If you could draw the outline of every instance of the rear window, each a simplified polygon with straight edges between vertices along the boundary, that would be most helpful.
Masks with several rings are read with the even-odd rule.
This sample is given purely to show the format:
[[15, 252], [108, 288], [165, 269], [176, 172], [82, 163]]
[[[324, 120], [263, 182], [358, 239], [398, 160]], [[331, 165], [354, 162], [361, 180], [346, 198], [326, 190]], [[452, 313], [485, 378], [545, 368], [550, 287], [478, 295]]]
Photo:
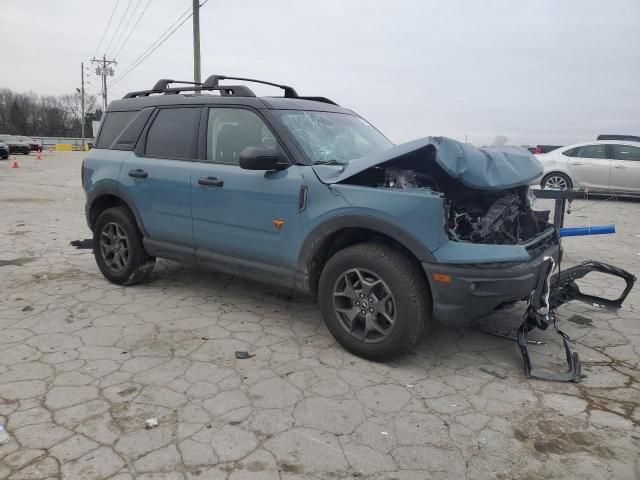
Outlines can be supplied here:
[[136, 115], [138, 111], [130, 111], [126, 112], [108, 112], [105, 117], [101, 126], [98, 139], [95, 148], [108, 149], [118, 136], [128, 124]]
[[182, 159], [196, 159], [197, 149], [196, 140], [201, 108], [168, 108], [159, 111], [147, 133], [145, 154], [149, 156]]

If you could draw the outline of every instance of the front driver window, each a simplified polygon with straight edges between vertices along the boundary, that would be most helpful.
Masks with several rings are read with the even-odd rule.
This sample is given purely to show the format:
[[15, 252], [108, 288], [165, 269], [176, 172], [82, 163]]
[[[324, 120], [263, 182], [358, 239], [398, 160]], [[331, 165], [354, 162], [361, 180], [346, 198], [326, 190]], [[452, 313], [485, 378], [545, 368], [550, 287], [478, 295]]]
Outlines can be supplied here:
[[247, 109], [225, 108], [209, 108], [207, 143], [207, 161], [230, 164], [238, 164], [240, 152], [246, 147], [253, 146], [261, 146], [275, 149], [277, 145], [276, 139], [270, 130], [259, 116]]
[[615, 144], [613, 147], [613, 155], [614, 159], [621, 160], [636, 161], [640, 161], [640, 148], [632, 146]]

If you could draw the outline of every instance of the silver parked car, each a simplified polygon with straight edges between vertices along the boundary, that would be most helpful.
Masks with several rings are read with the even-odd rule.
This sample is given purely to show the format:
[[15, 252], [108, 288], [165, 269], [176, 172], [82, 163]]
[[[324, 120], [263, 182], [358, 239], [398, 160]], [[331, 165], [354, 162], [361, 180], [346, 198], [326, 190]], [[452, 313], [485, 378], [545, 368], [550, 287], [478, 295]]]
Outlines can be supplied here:
[[540, 184], [543, 189], [570, 189], [617, 192], [621, 193], [640, 194], [640, 142], [607, 140], [569, 145], [545, 154], [536, 155], [544, 167], [544, 172], [541, 178]]

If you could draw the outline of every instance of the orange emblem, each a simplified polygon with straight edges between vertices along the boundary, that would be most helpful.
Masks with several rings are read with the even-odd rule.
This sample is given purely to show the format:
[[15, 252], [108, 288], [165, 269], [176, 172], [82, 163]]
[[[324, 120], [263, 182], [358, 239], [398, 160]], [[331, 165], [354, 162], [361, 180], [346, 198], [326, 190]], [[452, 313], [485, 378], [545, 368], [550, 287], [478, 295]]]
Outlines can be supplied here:
[[285, 222], [283, 219], [278, 218], [273, 220], [273, 223], [276, 229], [276, 230], [280, 230], [282, 226], [283, 226]]

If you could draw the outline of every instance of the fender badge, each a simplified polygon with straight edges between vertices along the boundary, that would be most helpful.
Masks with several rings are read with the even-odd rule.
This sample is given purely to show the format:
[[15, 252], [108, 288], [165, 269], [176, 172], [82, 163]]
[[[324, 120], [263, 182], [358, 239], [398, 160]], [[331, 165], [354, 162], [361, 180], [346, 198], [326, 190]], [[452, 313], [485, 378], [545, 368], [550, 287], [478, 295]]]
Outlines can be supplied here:
[[283, 226], [285, 222], [283, 219], [277, 218], [272, 221], [276, 229], [276, 230], [280, 230], [282, 226]]

